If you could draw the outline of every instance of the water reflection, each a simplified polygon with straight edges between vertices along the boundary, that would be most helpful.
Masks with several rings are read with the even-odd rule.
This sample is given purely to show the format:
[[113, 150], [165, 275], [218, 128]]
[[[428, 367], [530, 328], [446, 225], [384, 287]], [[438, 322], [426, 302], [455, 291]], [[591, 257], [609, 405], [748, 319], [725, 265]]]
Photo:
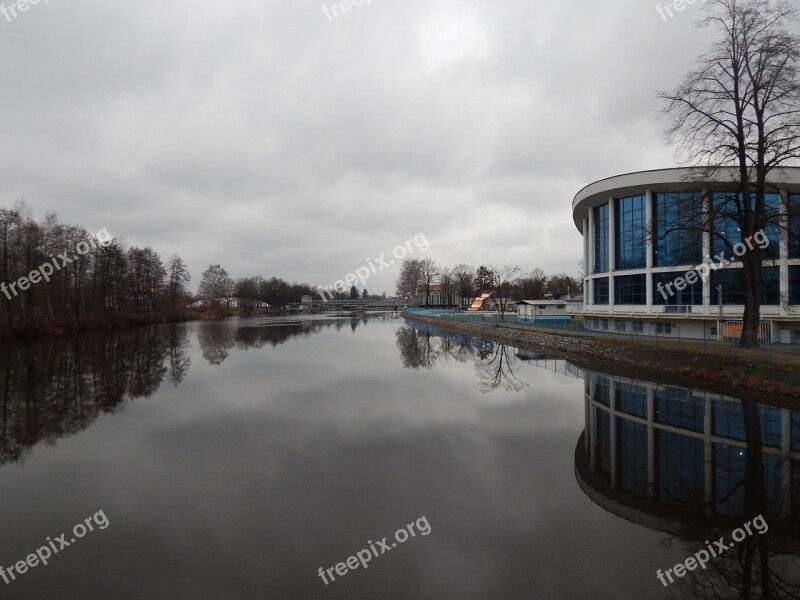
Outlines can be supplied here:
[[487, 393], [496, 389], [503, 389], [509, 392], [517, 392], [529, 385], [518, 378], [517, 371], [519, 367], [519, 351], [506, 344], [489, 341], [480, 340], [467, 335], [448, 332], [417, 323], [399, 328], [396, 334], [396, 341], [404, 368], [412, 369], [433, 369], [439, 360], [454, 360], [461, 363], [474, 361], [482, 392]]
[[0, 390], [0, 464], [20, 460], [33, 446], [42, 441], [51, 442], [84, 429], [103, 413], [115, 412], [126, 400], [151, 396], [165, 380], [177, 384], [182, 380], [190, 366], [185, 329], [179, 325], [164, 327], [143, 327], [128, 331], [56, 339], [43, 342], [0, 345], [0, 371], [3, 375]]
[[[762, 514], [770, 528], [765, 535], [749, 536], [722, 555], [710, 560], [705, 570], [695, 569], [669, 587], [669, 596], [691, 599], [800, 598], [800, 413], [778, 403], [771, 405], [688, 388], [611, 376], [581, 368], [571, 362], [450, 333], [414, 324], [397, 331], [397, 343], [406, 368], [433, 368], [439, 359], [474, 360], [481, 391], [502, 388], [520, 390], [519, 368], [522, 362], [585, 380], [585, 429], [575, 450], [575, 472], [580, 487], [598, 505], [621, 518], [664, 534], [662, 544], [682, 548], [682, 556], [689, 557], [723, 537], [730, 543], [732, 531]], [[653, 572], [654, 585], [661, 586]]]
[[704, 548], [704, 540], [730, 539], [731, 531], [762, 514], [768, 522], [769, 533], [759, 536], [747, 536], [741, 544], [675, 584], [683, 598], [800, 598], [800, 575], [797, 571], [798, 529], [800, 522], [800, 413], [787, 408], [696, 390], [625, 379], [589, 372], [585, 376], [586, 428], [576, 449], [576, 473], [581, 487], [597, 504], [622, 517], [668, 534], [665, 542], [682, 544], [687, 557]]
[[[115, 412], [127, 401], [152, 396], [165, 381], [177, 385], [184, 379], [190, 367], [191, 328], [185, 325], [147, 327], [31, 342], [0, 343], [0, 464], [21, 460], [31, 448], [43, 441], [52, 442], [85, 429], [101, 414]], [[198, 342], [204, 359], [213, 365], [220, 365], [234, 348], [242, 350], [274, 347], [294, 339], [310, 336], [327, 328], [338, 330], [349, 328], [353, 331], [372, 322], [397, 321], [397, 314], [385, 313], [358, 318], [275, 320], [248, 321], [242, 326], [235, 322], [202, 323], [197, 330]]]

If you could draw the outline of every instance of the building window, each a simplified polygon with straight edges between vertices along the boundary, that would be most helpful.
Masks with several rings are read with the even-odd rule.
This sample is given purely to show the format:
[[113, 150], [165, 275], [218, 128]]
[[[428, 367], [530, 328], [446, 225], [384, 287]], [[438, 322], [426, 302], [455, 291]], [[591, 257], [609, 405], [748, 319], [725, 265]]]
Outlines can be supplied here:
[[800, 304], [800, 266], [789, 266], [789, 303], [796, 305]]
[[634, 321], [632, 324], [632, 329], [634, 333], [642, 333], [644, 329], [642, 321]]
[[609, 217], [608, 213], [609, 209], [609, 203], [594, 208], [594, 273], [604, 273], [609, 271]]
[[615, 410], [643, 418], [647, 418], [647, 402], [648, 396], [646, 388], [629, 383], [617, 382], [615, 390]]
[[611, 474], [611, 426], [610, 415], [605, 411], [599, 408], [595, 408], [595, 447], [597, 460], [596, 467], [599, 473], [604, 475], [609, 478]]
[[698, 264], [702, 259], [702, 233], [701, 233], [703, 198], [700, 192], [688, 192], [684, 193], [657, 193], [654, 198], [654, 226], [653, 263], [655, 267]]
[[609, 278], [594, 279], [594, 304], [601, 305], [605, 305], [609, 304]]
[[622, 321], [616, 321], [616, 331], [619, 332], [625, 332], [626, 330], [626, 322]]
[[615, 277], [615, 304], [622, 305], [645, 305], [647, 296], [646, 291], [646, 275], [619, 276]]
[[606, 377], [598, 375], [595, 384], [595, 390], [594, 400], [606, 406], [610, 406], [610, 380]]
[[655, 442], [657, 457], [657, 475], [659, 500], [667, 504], [686, 505], [697, 508], [703, 505], [705, 500], [705, 470], [706, 464], [704, 444], [702, 440], [676, 433], [656, 430], [655, 435]]
[[[690, 285], [686, 279], [687, 272], [679, 272], [657, 273], [652, 275], [653, 285], [653, 305], [703, 305], [703, 282], [699, 274], [695, 271], [693, 271], [697, 277], [696, 282]], [[681, 278], [683, 279], [682, 285], [683, 289], [681, 291], [676, 285], [676, 281]]]
[[672, 323], [656, 323], [656, 334], [672, 334]]
[[648, 484], [648, 459], [647, 426], [642, 424], [629, 421], [623, 418], [617, 418], [617, 425], [619, 480], [621, 489], [643, 496], [647, 494]]
[[[719, 304], [718, 286], [722, 284], [722, 304], [727, 305], [745, 305], [745, 293], [743, 269], [725, 269], [712, 272], [711, 279], [711, 305]], [[780, 275], [778, 267], [762, 267], [762, 276], [761, 304], [767, 306], [775, 306], [780, 305]]]
[[794, 194], [789, 196], [789, 258], [800, 258], [800, 195]]
[[654, 399], [655, 407], [655, 422], [664, 424], [683, 429], [700, 433], [704, 432], [705, 414], [705, 399], [701, 396], [695, 396], [689, 389], [673, 387], [657, 388]]
[[609, 321], [604, 319], [601, 323], [602, 323], [602, 330], [604, 331], [608, 331], [609, 325]]
[[[742, 242], [739, 214], [744, 202], [743, 193], [714, 193], [713, 200], [715, 214], [714, 225], [715, 235], [712, 235], [712, 246], [714, 256], [723, 253], [725, 257], [731, 260], [738, 260], [733, 247]], [[761, 251], [764, 259], [775, 259], [779, 258], [780, 242], [780, 208], [781, 200], [779, 194], [765, 194], [765, 201], [768, 223], [764, 228], [765, 233], [769, 241], [769, 245]], [[755, 204], [755, 195], [751, 193], [750, 198], [751, 204]], [[753, 239], [750, 243], [757, 248], [757, 242]], [[745, 243], [745, 247], [749, 252], [749, 245]]]
[[642, 268], [646, 267], [646, 203], [644, 195], [617, 199], [615, 254], [616, 261], [615, 270]]

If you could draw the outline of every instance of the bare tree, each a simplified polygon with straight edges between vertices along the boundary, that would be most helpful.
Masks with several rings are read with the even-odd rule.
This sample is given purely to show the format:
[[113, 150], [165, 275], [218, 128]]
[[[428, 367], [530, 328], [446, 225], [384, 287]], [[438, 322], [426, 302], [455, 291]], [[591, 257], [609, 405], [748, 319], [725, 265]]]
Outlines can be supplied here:
[[412, 303], [415, 301], [421, 279], [421, 274], [420, 261], [416, 259], [409, 259], [402, 262], [399, 276], [396, 283], [396, 294], [407, 301]]
[[451, 272], [453, 281], [458, 287], [459, 294], [461, 298], [461, 303], [460, 308], [467, 308], [471, 302], [474, 290], [473, 283], [473, 276], [474, 268], [462, 263], [455, 266]]
[[420, 272], [420, 284], [425, 293], [425, 306], [429, 306], [429, 301], [431, 289], [435, 282], [440, 271], [436, 264], [435, 260], [431, 258], [426, 258], [420, 261], [419, 260]]
[[192, 279], [185, 263], [177, 254], [173, 254], [167, 261], [167, 296], [169, 311], [175, 312], [179, 298], [185, 296], [187, 292], [186, 287]]
[[216, 265], [210, 265], [204, 272], [198, 288], [198, 294], [206, 301], [208, 305], [212, 305], [218, 299], [224, 297], [227, 292], [228, 282], [230, 279], [227, 271], [218, 264]]
[[496, 292], [497, 311], [502, 318], [507, 309], [507, 304], [511, 287], [517, 282], [521, 270], [519, 266], [505, 265], [500, 268], [491, 267], [493, 286]]
[[548, 279], [543, 270], [537, 266], [527, 275], [519, 280], [519, 300], [532, 299], [541, 299], [545, 292]]
[[[740, 240], [751, 239], [771, 225], [780, 227], [779, 207], [769, 206], [764, 196], [774, 188], [771, 175], [775, 168], [800, 158], [800, 83], [798, 73], [800, 38], [787, 30], [787, 23], [796, 19], [796, 11], [784, 0], [708, 0], [709, 16], [699, 25], [718, 29], [720, 37], [706, 54], [698, 58], [698, 68], [690, 73], [679, 87], [671, 92], [660, 92], [659, 97], [667, 102], [664, 113], [673, 119], [666, 139], [687, 162], [702, 167], [702, 178], [720, 172], [731, 174], [730, 193], [722, 200], [704, 198], [697, 216], [690, 215], [685, 225], [709, 234], [730, 251]], [[760, 245], [743, 254], [744, 310], [740, 345], [757, 345], [761, 302], [763, 250]], [[718, 225], [733, 222], [742, 239], [729, 239]]]

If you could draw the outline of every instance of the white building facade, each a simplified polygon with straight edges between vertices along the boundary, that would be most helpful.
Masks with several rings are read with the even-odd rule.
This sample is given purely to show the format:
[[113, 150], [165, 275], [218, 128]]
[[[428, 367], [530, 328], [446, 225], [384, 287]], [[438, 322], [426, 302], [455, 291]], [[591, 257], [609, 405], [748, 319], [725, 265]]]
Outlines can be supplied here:
[[[584, 262], [586, 266], [584, 311], [586, 327], [598, 330], [725, 340], [739, 337], [744, 301], [742, 264], [731, 248], [744, 252], [756, 246], [763, 249], [760, 341], [800, 344], [800, 168], [789, 167], [773, 170], [765, 200], [771, 220], [756, 239], [742, 240], [734, 219], [728, 217], [739, 199], [735, 170], [719, 169], [711, 176], [703, 177], [701, 169], [683, 168], [630, 173], [594, 182], [578, 192], [573, 202], [573, 219], [584, 238]], [[713, 235], [693, 220], [705, 210], [716, 215]]]

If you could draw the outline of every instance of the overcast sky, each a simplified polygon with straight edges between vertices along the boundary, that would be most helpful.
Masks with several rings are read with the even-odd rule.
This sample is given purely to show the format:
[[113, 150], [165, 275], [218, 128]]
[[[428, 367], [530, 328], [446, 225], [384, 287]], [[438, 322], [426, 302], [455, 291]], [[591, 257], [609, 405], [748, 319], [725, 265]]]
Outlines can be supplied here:
[[[576, 274], [583, 242], [571, 219], [571, 200], [590, 181], [630, 171], [675, 166], [671, 151], [664, 146], [656, 89], [675, 87], [707, 45], [709, 33], [693, 26], [704, 10], [698, 2], [664, 23], [653, 2], [578, 0], [372, 0], [329, 20], [319, 0], [187, 0], [120, 2], [101, 0], [44, 0], [10, 21], [0, 16], [0, 99], [0, 196], [5, 207], [24, 197], [38, 219], [53, 210], [61, 220], [124, 237], [129, 244], [151, 246], [165, 258], [177, 252], [191, 268], [193, 290], [209, 263], [220, 263], [235, 277], [260, 274], [326, 286], [421, 232], [432, 244], [426, 254], [442, 264], [514, 264]], [[370, 293], [394, 293], [397, 265], [366, 282]]]

